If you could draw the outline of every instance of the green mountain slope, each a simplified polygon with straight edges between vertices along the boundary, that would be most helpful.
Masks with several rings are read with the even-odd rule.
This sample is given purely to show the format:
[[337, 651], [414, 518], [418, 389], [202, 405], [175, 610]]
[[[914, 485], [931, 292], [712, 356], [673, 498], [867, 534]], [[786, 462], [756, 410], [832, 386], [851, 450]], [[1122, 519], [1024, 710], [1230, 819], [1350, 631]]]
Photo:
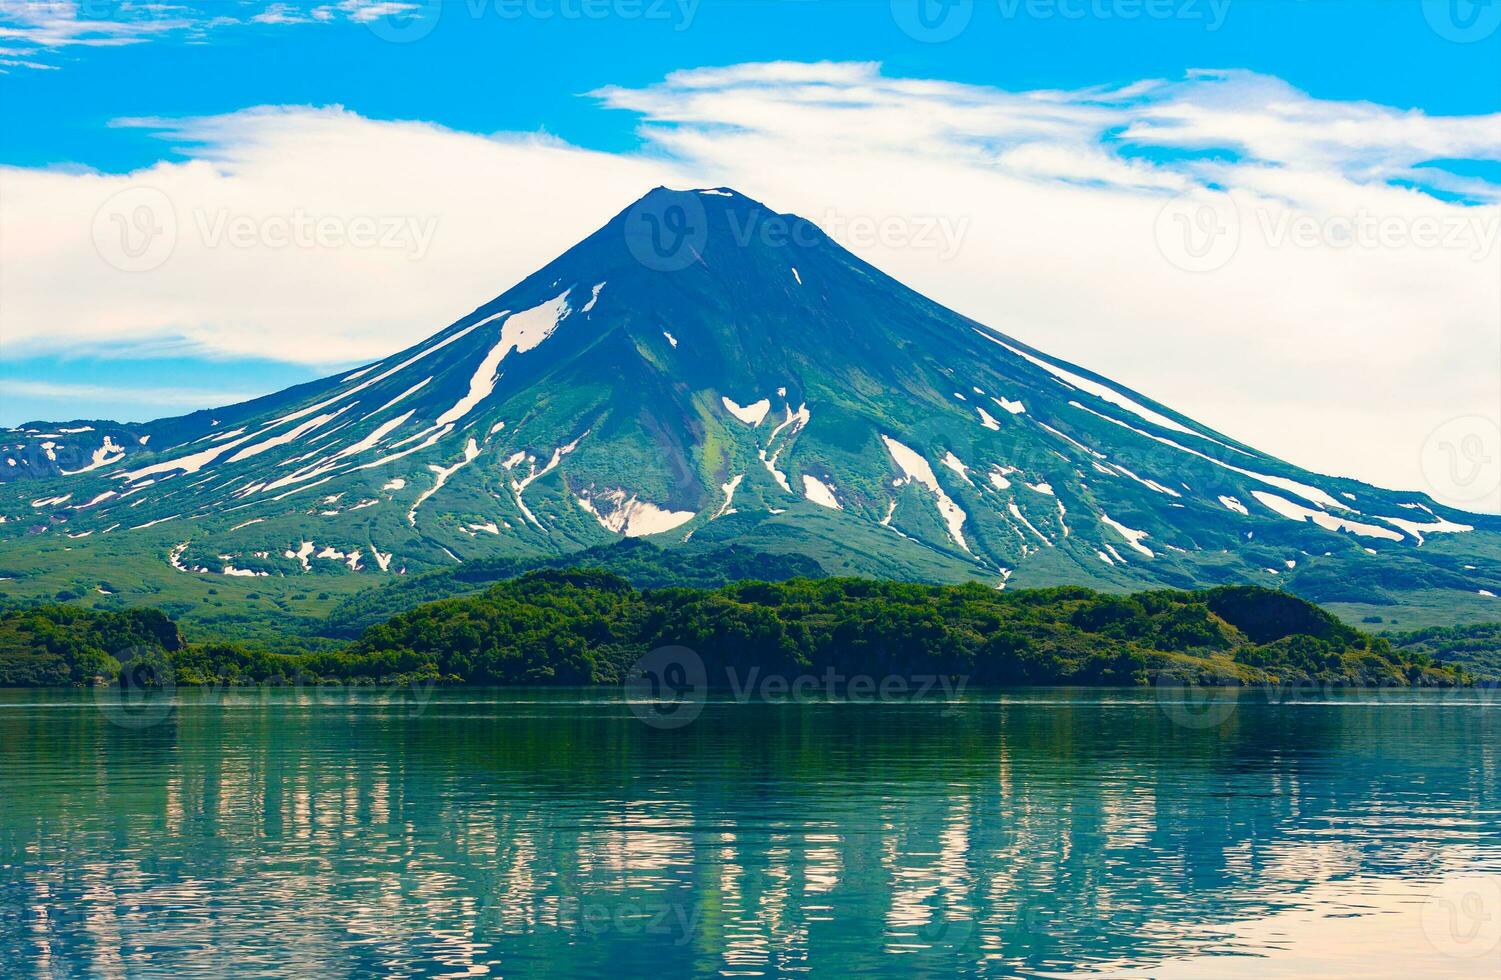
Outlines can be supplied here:
[[1247, 583], [1275, 586], [1352, 611], [1417, 602], [1459, 622], [1501, 617], [1501, 519], [1446, 510], [1427, 498], [1299, 470], [1078, 366], [1059, 361], [1008, 336], [1005, 324], [978, 324], [915, 293], [840, 247], [810, 223], [725, 189], [679, 192], [657, 189], [538, 272], [432, 336], [374, 365], [241, 404], [140, 425], [81, 421], [27, 425], [0, 438], [0, 581], [9, 596], [126, 604], [168, 604], [187, 620], [235, 619], [244, 630], [304, 629], [353, 593], [470, 561], [527, 562], [641, 537], [686, 553], [734, 545], [752, 552], [807, 557], [828, 573], [1012, 587], [1081, 584], [1109, 591]]

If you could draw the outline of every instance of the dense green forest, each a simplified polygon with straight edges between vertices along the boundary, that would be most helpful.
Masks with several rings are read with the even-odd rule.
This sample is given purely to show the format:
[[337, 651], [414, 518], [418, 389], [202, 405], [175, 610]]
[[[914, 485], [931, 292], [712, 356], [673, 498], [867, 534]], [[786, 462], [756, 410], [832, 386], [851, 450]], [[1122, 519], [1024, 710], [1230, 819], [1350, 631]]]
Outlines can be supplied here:
[[492, 585], [537, 570], [573, 568], [599, 568], [619, 575], [638, 588], [694, 587], [711, 588], [747, 580], [771, 581], [824, 576], [825, 570], [813, 559], [799, 554], [772, 554], [734, 545], [700, 551], [681, 549], [667, 550], [643, 539], [629, 539], [554, 558], [473, 559], [453, 568], [398, 578], [392, 583], [347, 597], [334, 608], [321, 632], [324, 636], [355, 639], [366, 629], [425, 602], [476, 594]]
[[483, 684], [618, 684], [640, 656], [662, 645], [685, 645], [702, 657], [710, 685], [740, 670], [787, 677], [834, 671], [843, 676], [963, 676], [970, 685], [1067, 684], [1136, 685], [1164, 679], [1200, 684], [1452, 685], [1470, 678], [1420, 650], [1402, 650], [1344, 625], [1322, 610], [1289, 594], [1244, 585], [1193, 592], [1164, 590], [1119, 597], [1079, 587], [1003, 592], [978, 584], [942, 586], [841, 578], [746, 581], [714, 588], [640, 588], [619, 575], [599, 569], [540, 570], [494, 584], [482, 593], [426, 603], [392, 617], [337, 650], [295, 652], [227, 642], [184, 642], [169, 619], [157, 612], [95, 613], [60, 605], [0, 612], [0, 685], [73, 684], [117, 676], [153, 649], [171, 663], [178, 684], [281, 682], [294, 679], [366, 683], [419, 678]]
[[32, 608], [18, 608], [0, 612], [0, 686], [56, 686], [89, 683], [98, 677], [116, 677], [123, 662], [139, 657], [173, 657], [183, 654], [184, 644], [176, 624], [159, 610], [137, 609], [118, 612], [105, 612], [64, 605], [48, 605]]
[[1458, 667], [1480, 678], [1491, 680], [1501, 680], [1501, 622], [1466, 626], [1436, 627], [1389, 635], [1394, 648], [1406, 656], [1424, 655], [1438, 661]]

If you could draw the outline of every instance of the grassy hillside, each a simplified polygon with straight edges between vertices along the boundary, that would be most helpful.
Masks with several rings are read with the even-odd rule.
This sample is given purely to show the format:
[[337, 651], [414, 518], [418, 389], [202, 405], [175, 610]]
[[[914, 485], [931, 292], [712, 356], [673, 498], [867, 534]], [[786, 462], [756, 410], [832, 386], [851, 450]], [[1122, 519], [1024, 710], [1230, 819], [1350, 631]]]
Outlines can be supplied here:
[[1422, 655], [1430, 657], [1437, 662], [1463, 669], [1482, 679], [1501, 680], [1501, 622], [1468, 626], [1436, 627], [1389, 635], [1392, 647], [1404, 655]]

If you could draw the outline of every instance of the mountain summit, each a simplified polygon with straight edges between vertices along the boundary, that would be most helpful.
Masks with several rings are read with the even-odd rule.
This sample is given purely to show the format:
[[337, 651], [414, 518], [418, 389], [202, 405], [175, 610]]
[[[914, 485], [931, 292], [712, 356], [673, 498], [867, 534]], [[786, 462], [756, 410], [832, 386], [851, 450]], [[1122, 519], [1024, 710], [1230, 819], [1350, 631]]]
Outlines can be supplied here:
[[91, 421], [32, 425], [5, 433], [0, 571], [23, 583], [50, 559], [80, 570], [140, 550], [171, 576], [297, 578], [314, 574], [379, 578], [474, 558], [564, 554], [630, 535], [684, 550], [731, 543], [812, 556], [829, 572], [1026, 585], [1077, 583], [1117, 589], [1246, 581], [1287, 587], [1318, 600], [1356, 603], [1489, 604], [1501, 589], [1500, 520], [1444, 510], [1427, 497], [1309, 473], [1270, 457], [1085, 369], [1059, 360], [917, 294], [844, 249], [806, 219], [776, 212], [726, 187], [682, 192], [657, 188], [536, 273], [415, 346], [363, 368], [237, 405], [139, 425]]

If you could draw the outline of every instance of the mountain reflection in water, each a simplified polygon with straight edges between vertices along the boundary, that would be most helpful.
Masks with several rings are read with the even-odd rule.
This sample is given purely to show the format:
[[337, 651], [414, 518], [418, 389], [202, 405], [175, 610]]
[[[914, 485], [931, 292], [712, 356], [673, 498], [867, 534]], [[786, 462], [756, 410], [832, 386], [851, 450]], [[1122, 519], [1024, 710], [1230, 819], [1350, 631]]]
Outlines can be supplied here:
[[1249, 692], [1207, 719], [1149, 691], [970, 692], [956, 704], [708, 704], [694, 723], [673, 731], [647, 727], [612, 692], [463, 690], [391, 698], [381, 692], [184, 691], [148, 725], [117, 724], [89, 692], [0, 691], [0, 974], [8, 976], [336, 976], [734, 974], [1293, 976], [1364, 966], [1368, 975], [1496, 976], [1501, 964], [1500, 711], [1485, 692], [1401, 692], [1282, 703]]

